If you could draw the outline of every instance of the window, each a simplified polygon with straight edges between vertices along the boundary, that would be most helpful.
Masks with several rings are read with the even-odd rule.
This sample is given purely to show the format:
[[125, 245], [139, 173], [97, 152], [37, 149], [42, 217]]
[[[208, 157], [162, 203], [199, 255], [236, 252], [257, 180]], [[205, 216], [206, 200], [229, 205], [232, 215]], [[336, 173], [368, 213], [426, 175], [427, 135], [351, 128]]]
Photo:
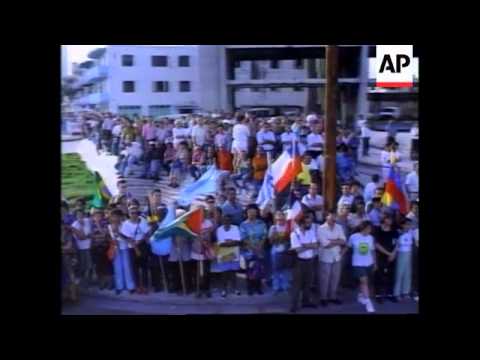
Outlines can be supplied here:
[[297, 86], [295, 87], [293, 87], [293, 91], [299, 92], [304, 90], [303, 87]]
[[234, 64], [235, 69], [236, 68], [240, 68], [241, 66], [241, 61], [235, 61]]
[[135, 92], [135, 82], [133, 81], [123, 81], [123, 92], [128, 93]]
[[122, 55], [122, 66], [133, 66], [133, 57], [134, 59], [133, 55]]
[[303, 69], [304, 67], [304, 63], [303, 59], [296, 59], [295, 62], [295, 68], [298, 69]]
[[154, 67], [164, 67], [168, 66], [167, 56], [152, 56], [151, 59], [151, 65]]
[[190, 67], [189, 56], [179, 56], [178, 61], [178, 65], [181, 67]]
[[279, 67], [279, 61], [277, 60], [271, 60], [270, 65], [270, 67], [274, 69], [278, 69]]
[[251, 92], [258, 92], [259, 91], [258, 88], [251, 88]]
[[154, 81], [153, 83], [153, 87], [152, 91], [155, 92], [167, 92], [169, 91], [168, 86], [168, 81]]
[[190, 82], [191, 81], [180, 81], [179, 84], [179, 91], [182, 92], [190, 92], [190, 87], [191, 89]]
[[270, 86], [270, 91], [273, 92], [278, 92], [279, 90], [279, 88], [271, 87]]

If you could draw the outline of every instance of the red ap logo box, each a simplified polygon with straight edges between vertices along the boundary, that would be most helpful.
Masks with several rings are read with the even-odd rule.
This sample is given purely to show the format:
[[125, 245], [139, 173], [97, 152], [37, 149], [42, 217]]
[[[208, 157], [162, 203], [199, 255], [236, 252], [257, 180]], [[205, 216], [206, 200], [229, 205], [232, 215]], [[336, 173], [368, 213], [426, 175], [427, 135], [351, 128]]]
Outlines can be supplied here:
[[413, 56], [413, 45], [376, 45], [376, 87], [397, 88], [406, 88], [413, 87], [413, 66], [412, 62]]

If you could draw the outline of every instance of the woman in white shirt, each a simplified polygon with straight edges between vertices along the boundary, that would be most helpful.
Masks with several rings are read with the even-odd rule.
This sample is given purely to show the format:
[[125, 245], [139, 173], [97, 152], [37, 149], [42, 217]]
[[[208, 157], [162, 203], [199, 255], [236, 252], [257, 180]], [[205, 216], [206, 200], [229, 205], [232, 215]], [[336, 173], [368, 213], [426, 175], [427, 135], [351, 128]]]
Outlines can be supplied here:
[[128, 245], [128, 241], [133, 241], [133, 239], [129, 239], [128, 237], [121, 233], [121, 229], [124, 215], [121, 210], [116, 209], [111, 212], [109, 219], [108, 233], [114, 248], [113, 264], [116, 293], [118, 295], [125, 289], [129, 290], [132, 294], [135, 290], [135, 284], [133, 278], [133, 274], [130, 255]]
[[91, 254], [90, 250], [91, 246], [92, 227], [91, 220], [85, 217], [85, 214], [83, 210], [76, 210], [75, 215], [77, 220], [72, 224], [72, 230], [77, 247], [79, 256], [79, 263], [81, 278], [83, 285], [88, 287], [91, 279], [91, 273], [93, 269]]
[[397, 255], [395, 277], [394, 294], [393, 294], [397, 301], [406, 299], [410, 295], [412, 278], [412, 253], [414, 242], [413, 232], [411, 230], [411, 221], [408, 219], [404, 219], [400, 224], [400, 235], [397, 241], [396, 252]]
[[359, 288], [360, 292], [357, 298], [358, 302], [366, 306], [366, 310], [370, 313], [375, 311], [373, 304], [370, 298], [369, 278], [376, 269], [376, 251], [374, 238], [371, 234], [372, 228], [372, 224], [368, 221], [364, 221], [359, 227], [359, 232], [351, 235], [348, 241], [347, 246], [342, 252], [343, 255], [350, 247], [353, 251], [352, 259], [353, 273], [354, 277], [359, 280]]
[[227, 259], [222, 258], [217, 254], [217, 263], [222, 268], [217, 271], [222, 273], [223, 290], [221, 296], [225, 298], [227, 295], [228, 283], [231, 283], [232, 288], [238, 296], [242, 293], [237, 289], [236, 273], [240, 268], [240, 251], [241, 237], [239, 227], [235, 225], [232, 225], [232, 215], [223, 215], [223, 225], [216, 230], [217, 243], [219, 247], [230, 248], [230, 254]]
[[245, 121], [245, 119], [242, 115], [239, 119], [236, 125], [234, 125], [232, 132], [232, 136], [233, 140], [232, 145], [232, 152], [234, 156], [233, 166], [235, 171], [236, 171], [240, 157], [241, 151], [248, 151], [249, 138], [251, 133], [249, 128]]

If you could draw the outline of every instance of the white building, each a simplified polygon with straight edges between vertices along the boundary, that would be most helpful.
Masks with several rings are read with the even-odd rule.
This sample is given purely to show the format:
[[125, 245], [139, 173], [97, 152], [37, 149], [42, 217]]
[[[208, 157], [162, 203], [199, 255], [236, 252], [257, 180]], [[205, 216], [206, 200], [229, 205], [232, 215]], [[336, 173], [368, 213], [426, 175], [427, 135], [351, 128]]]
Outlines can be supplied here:
[[68, 62], [67, 49], [65, 45], [62, 45], [61, 48], [61, 77], [62, 79], [66, 76], [68, 75]]
[[[293, 107], [310, 110], [323, 110], [325, 75], [325, 45], [264, 45], [162, 46], [116, 45], [92, 51], [89, 55], [90, 60], [79, 65], [79, 79], [77, 86], [80, 90], [74, 102], [79, 106], [126, 114], [161, 115], [197, 111], [213, 111], [220, 109], [231, 111], [239, 108], [271, 106], [280, 108]], [[339, 117], [350, 116], [362, 108], [361, 104], [366, 97], [368, 78], [368, 46], [343, 46], [338, 50], [343, 52], [339, 66], [340, 100]]]

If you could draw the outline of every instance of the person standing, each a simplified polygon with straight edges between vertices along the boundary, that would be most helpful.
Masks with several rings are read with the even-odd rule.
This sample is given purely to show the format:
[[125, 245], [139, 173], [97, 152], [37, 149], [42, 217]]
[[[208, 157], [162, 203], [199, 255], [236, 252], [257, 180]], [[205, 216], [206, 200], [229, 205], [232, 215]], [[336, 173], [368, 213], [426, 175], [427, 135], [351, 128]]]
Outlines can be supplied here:
[[318, 227], [318, 236], [320, 244], [319, 255], [319, 276], [320, 304], [324, 307], [328, 306], [328, 302], [338, 305], [342, 304], [337, 295], [337, 291], [341, 276], [342, 264], [341, 248], [346, 245], [346, 237], [342, 227], [335, 222], [336, 216], [334, 212], [330, 212], [326, 218], [326, 223]]
[[213, 247], [213, 239], [212, 235], [215, 230], [214, 224], [210, 218], [213, 214], [210, 214], [208, 210], [205, 210], [205, 218], [202, 223], [201, 228], [201, 234], [193, 240], [191, 257], [194, 261], [195, 265], [195, 273], [197, 288], [196, 297], [199, 298], [204, 295], [209, 298], [211, 297], [210, 286], [210, 261], [214, 259]]
[[124, 214], [121, 210], [116, 209], [111, 212], [109, 219], [110, 224], [109, 224], [108, 229], [111, 243], [114, 249], [113, 254], [113, 264], [115, 283], [116, 294], [119, 295], [125, 288], [131, 292], [129, 293], [134, 293], [135, 289], [130, 255], [127, 241], [131, 241], [130, 239], [121, 233]]
[[314, 124], [311, 128], [312, 128], [312, 132], [311, 133], [307, 135], [306, 140], [307, 138], [307, 150], [314, 160], [315, 159], [320, 155], [323, 149], [324, 140], [323, 136], [320, 132], [320, 127], [318, 124]]
[[373, 174], [375, 175], [372, 175], [371, 182], [370, 182], [365, 186], [363, 195], [365, 203], [369, 203], [373, 198], [375, 194], [375, 190], [380, 186], [379, 182], [381, 177], [377, 174]]
[[362, 156], [368, 156], [370, 145], [371, 131], [368, 127], [365, 121], [360, 127], [361, 136], [362, 142]]
[[308, 307], [317, 308], [311, 299], [311, 293], [312, 278], [314, 270], [314, 260], [315, 252], [319, 246], [315, 231], [312, 227], [313, 222], [311, 217], [301, 217], [297, 222], [298, 227], [292, 231], [290, 237], [291, 247], [296, 253], [296, 263], [293, 272], [293, 285], [290, 308], [290, 312], [294, 313], [298, 311], [298, 305], [301, 294], [302, 298], [303, 307]]
[[385, 298], [391, 298], [393, 293], [394, 271], [394, 262], [396, 254], [395, 250], [398, 233], [393, 226], [393, 220], [391, 216], [384, 216], [381, 225], [374, 233], [376, 243], [377, 257], [377, 270], [374, 275], [374, 282], [376, 297], [376, 301], [381, 304]]
[[405, 185], [409, 201], [414, 201], [418, 200], [419, 192], [419, 187], [418, 166], [418, 162], [413, 163], [413, 169], [406, 177], [405, 181]]
[[264, 177], [269, 165], [268, 162], [268, 157], [265, 152], [263, 147], [258, 146], [255, 155], [252, 160], [252, 164], [253, 182], [255, 186], [255, 191], [258, 193], [263, 183]]
[[217, 258], [217, 262], [222, 262], [221, 277], [223, 288], [221, 295], [224, 299], [227, 295], [229, 282], [233, 290], [239, 296], [241, 293], [237, 286], [236, 272], [240, 269], [240, 251], [241, 237], [239, 227], [232, 224], [233, 216], [226, 214], [224, 214], [222, 219], [223, 225], [217, 228], [216, 232], [217, 244], [221, 247], [231, 248], [233, 255], [230, 259], [224, 261]]
[[290, 287], [290, 267], [294, 259], [289, 251], [290, 245], [289, 238], [289, 234], [286, 221], [285, 214], [278, 210], [275, 214], [275, 224], [270, 227], [268, 238], [272, 246], [271, 248], [272, 278], [272, 287], [275, 294], [276, 294], [282, 291], [288, 291]]
[[237, 123], [233, 127], [232, 134], [233, 140], [232, 147], [232, 151], [234, 155], [233, 165], [234, 171], [236, 171], [240, 157], [241, 151], [249, 151], [249, 138], [251, 134], [249, 127], [246, 123], [246, 119], [243, 115], [237, 116]]
[[112, 289], [112, 275], [113, 271], [111, 262], [107, 256], [107, 250], [109, 245], [107, 236], [108, 230], [108, 223], [104, 216], [102, 209], [92, 209], [92, 258], [98, 279], [100, 291], [106, 288]]
[[318, 194], [318, 184], [312, 183], [309, 188], [309, 193], [304, 196], [301, 202], [310, 210], [314, 212], [315, 216], [315, 221], [319, 223], [323, 222], [323, 212], [324, 200], [322, 196]]
[[365, 221], [360, 226], [358, 232], [350, 236], [346, 247], [343, 251], [344, 252], [348, 251], [348, 249], [352, 249], [353, 253], [352, 257], [353, 275], [358, 279], [360, 292], [357, 298], [358, 302], [365, 306], [368, 313], [376, 312], [370, 297], [369, 279], [376, 268], [375, 245], [375, 240], [371, 234], [372, 230], [372, 226], [369, 221]]
[[418, 122], [415, 122], [410, 131], [411, 139], [410, 156], [411, 160], [417, 160], [418, 158], [418, 149], [419, 135], [419, 131]]
[[270, 124], [266, 121], [263, 122], [262, 129], [257, 133], [256, 138], [257, 142], [257, 146], [262, 148], [267, 155], [268, 162], [270, 165], [273, 161], [274, 148], [276, 143], [275, 135], [271, 129]]
[[91, 255], [91, 247], [92, 225], [90, 219], [85, 216], [83, 209], [77, 209], [75, 212], [76, 220], [71, 227], [77, 247], [78, 251], [81, 279], [83, 286], [88, 287], [90, 284], [93, 267]]
[[353, 205], [354, 197], [351, 193], [349, 184], [343, 184], [341, 189], [342, 193], [342, 194], [337, 204], [337, 209], [340, 209], [341, 207], [346, 205], [346, 206], [350, 207]]
[[208, 129], [206, 125], [205, 126], [205, 122], [204, 118], [200, 118], [197, 120], [197, 124], [192, 127], [192, 133], [191, 131], [192, 141], [194, 146], [198, 146], [204, 149], [204, 145], [206, 144], [207, 133]]
[[411, 221], [407, 218], [401, 221], [399, 230], [400, 234], [397, 242], [396, 249], [397, 259], [395, 273], [395, 282], [393, 294], [397, 301], [405, 300], [410, 295], [412, 278], [412, 253], [414, 241], [413, 233], [411, 230]]
[[251, 204], [246, 208], [247, 219], [240, 224], [240, 231], [241, 239], [244, 246], [244, 256], [246, 260], [247, 270], [247, 286], [248, 294], [252, 296], [255, 291], [261, 296], [263, 293], [261, 281], [263, 276], [261, 269], [264, 268], [264, 246], [267, 239], [267, 228], [264, 222], [259, 219], [259, 207], [255, 204]]
[[112, 142], [111, 153], [116, 156], [120, 155], [119, 154], [120, 143], [121, 135], [123, 128], [122, 122], [121, 119], [115, 120], [115, 124], [112, 129]]
[[227, 199], [221, 207], [223, 215], [232, 215], [232, 224], [238, 226], [240, 225], [244, 218], [244, 210], [241, 204], [237, 201], [235, 188], [229, 188], [227, 191]]

